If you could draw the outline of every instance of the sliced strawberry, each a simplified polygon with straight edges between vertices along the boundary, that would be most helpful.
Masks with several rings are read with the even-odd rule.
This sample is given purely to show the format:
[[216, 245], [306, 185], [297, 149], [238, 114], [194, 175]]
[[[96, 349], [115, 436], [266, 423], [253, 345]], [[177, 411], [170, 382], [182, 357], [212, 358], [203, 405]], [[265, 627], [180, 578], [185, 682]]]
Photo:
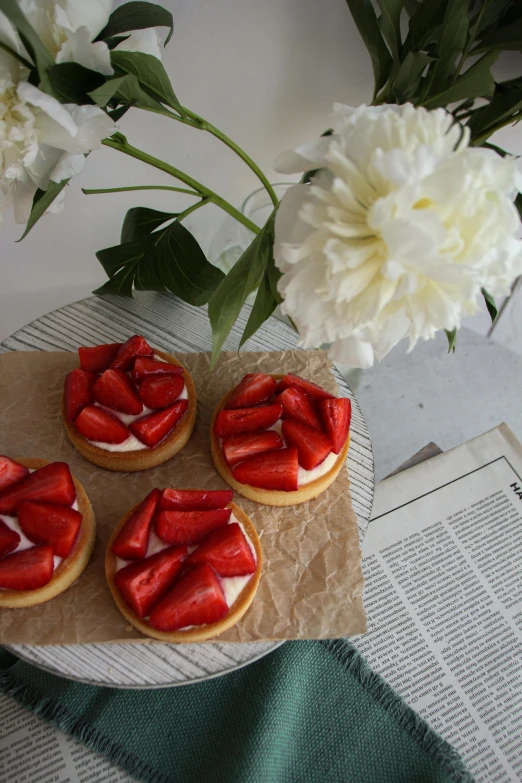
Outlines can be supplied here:
[[174, 375], [154, 376], [146, 377], [142, 382], [139, 388], [139, 396], [146, 407], [153, 409], [163, 409], [173, 404], [177, 399], [181, 393], [185, 385], [183, 376], [179, 374]]
[[20, 504], [18, 511], [18, 521], [22, 530], [29, 540], [37, 544], [52, 546], [55, 555], [64, 559], [69, 555], [81, 526], [82, 516], [80, 512], [69, 507], [48, 503], [43, 503], [35, 501], [25, 501]]
[[15, 531], [10, 528], [0, 519], [0, 559], [11, 552], [13, 552], [18, 546], [21, 540], [20, 535]]
[[215, 433], [220, 437], [245, 433], [261, 432], [275, 423], [282, 415], [282, 405], [268, 405], [268, 406], [238, 409], [234, 410], [223, 410], [218, 413], [214, 427]]
[[312, 382], [293, 374], [286, 374], [278, 385], [278, 391], [281, 391], [285, 388], [291, 387], [298, 388], [308, 394], [313, 400], [328, 399], [333, 399], [335, 396], [329, 393], [321, 387]]
[[284, 444], [280, 435], [274, 429], [259, 433], [230, 436], [223, 439], [222, 446], [226, 461], [231, 466], [257, 454], [282, 448]]
[[296, 448], [298, 452], [298, 460], [300, 465], [307, 470], [311, 470], [321, 464], [332, 450], [332, 445], [329, 439], [324, 433], [301, 422], [291, 419], [283, 420], [282, 431], [283, 437], [288, 444]]
[[200, 543], [211, 531], [228, 523], [231, 515], [231, 509], [221, 509], [194, 511], [161, 511], [157, 514], [154, 524], [157, 535], [164, 543], [175, 545], [185, 544], [190, 545]]
[[113, 344], [105, 344], [92, 347], [80, 347], [78, 351], [81, 367], [84, 370], [98, 374], [108, 368], [123, 344], [121, 343], [115, 343]]
[[136, 415], [140, 414], [143, 409], [143, 405], [137, 394], [133, 384], [131, 380], [126, 373], [119, 369], [107, 369], [97, 380], [93, 387], [92, 392], [95, 400], [102, 405], [106, 407], [122, 413]]
[[92, 390], [93, 386], [97, 380], [97, 376], [93, 373], [78, 368], [73, 370], [66, 375], [64, 386], [64, 397], [65, 417], [67, 422], [72, 423], [77, 417], [83, 408], [93, 403], [94, 399]]
[[30, 590], [42, 587], [52, 579], [54, 569], [53, 550], [52, 546], [37, 546], [11, 554], [0, 560], [0, 588], [16, 590]]
[[210, 533], [197, 549], [191, 553], [187, 560], [187, 566], [199, 565], [206, 562], [210, 564], [219, 576], [224, 577], [244, 576], [256, 572], [256, 562], [249, 545], [241, 528], [238, 523], [231, 523]]
[[163, 550], [139, 562], [129, 564], [115, 573], [114, 581], [127, 605], [140, 617], [144, 617], [148, 615], [152, 607], [166, 592], [173, 582], [180, 570], [187, 555], [187, 549], [184, 545]]
[[138, 357], [135, 361], [132, 376], [133, 380], [138, 383], [148, 376], [155, 375], [175, 375], [183, 373], [183, 368], [179, 365], [148, 358]]
[[29, 474], [29, 469], [15, 461], [5, 456], [0, 456], [0, 492], [18, 482]]
[[261, 488], [272, 490], [293, 491], [298, 490], [298, 459], [297, 448], [285, 448], [260, 454], [244, 461], [234, 467], [232, 471], [234, 477], [238, 482]]
[[81, 411], [74, 424], [75, 427], [82, 436], [91, 441], [96, 441], [104, 443], [122, 443], [129, 437], [130, 433], [126, 426], [117, 418], [101, 408], [97, 406], [88, 406]]
[[188, 511], [221, 509], [226, 507], [233, 499], [233, 490], [181, 490], [168, 488], [163, 490], [162, 496], [159, 506], [159, 510], [167, 510]]
[[188, 572], [177, 581], [171, 589], [152, 609], [149, 620], [151, 626], [161, 631], [174, 631], [189, 626], [195, 626], [217, 622], [228, 613], [228, 606], [217, 576], [209, 564], [204, 564]]
[[347, 398], [340, 398], [336, 399], [320, 401], [318, 405], [326, 433], [330, 439], [333, 446], [333, 450], [335, 454], [339, 454], [346, 441], [350, 427], [351, 417], [351, 401]]
[[186, 411], [188, 406], [188, 401], [185, 399], [177, 402], [165, 409], [145, 416], [131, 423], [129, 427], [131, 431], [141, 442], [150, 447], [154, 447], [172, 431]]
[[33, 500], [67, 506], [72, 505], [76, 497], [76, 491], [69, 467], [65, 462], [53, 462], [31, 473], [16, 484], [0, 493], [0, 514], [16, 514], [22, 501]]
[[283, 416], [295, 419], [317, 429], [321, 429], [321, 422], [315, 410], [312, 402], [309, 396], [300, 389], [289, 387], [282, 392], [281, 399], [283, 406]]
[[128, 560], [143, 559], [146, 555], [152, 522], [155, 513], [161, 496], [161, 490], [153, 489], [129, 517], [119, 533], [112, 547], [112, 551], [115, 556]]
[[121, 347], [110, 365], [111, 368], [126, 371], [130, 370], [133, 365], [135, 358], [140, 356], [153, 357], [154, 353], [152, 349], [142, 336], [134, 335], [127, 340]]
[[269, 375], [261, 373], [246, 374], [225, 405], [225, 409], [233, 409], [250, 407], [258, 405], [267, 401], [273, 394], [276, 388], [276, 381]]

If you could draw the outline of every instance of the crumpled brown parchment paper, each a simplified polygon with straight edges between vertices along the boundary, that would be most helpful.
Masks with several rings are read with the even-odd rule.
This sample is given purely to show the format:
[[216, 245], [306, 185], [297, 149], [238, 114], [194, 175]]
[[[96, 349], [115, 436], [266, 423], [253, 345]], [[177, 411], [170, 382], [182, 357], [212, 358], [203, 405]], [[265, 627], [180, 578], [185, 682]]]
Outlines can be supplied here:
[[[72, 587], [48, 603], [25, 609], [0, 609], [0, 644], [70, 644], [100, 642], [149, 642], [130, 626], [116, 608], [105, 581], [104, 566], [105, 549], [111, 532], [122, 515], [155, 487], [224, 488], [225, 484], [214, 468], [209, 449], [209, 425], [214, 408], [224, 393], [249, 372], [298, 373], [336, 394], [336, 383], [330, 371], [331, 365], [324, 351], [295, 351], [251, 353], [224, 352], [214, 372], [209, 372], [209, 354], [178, 354], [193, 377], [197, 390], [198, 410], [196, 428], [187, 446], [170, 461], [154, 469], [137, 473], [115, 473], [98, 468], [82, 458], [67, 440], [60, 417], [60, 400], [65, 374], [79, 364], [76, 352], [16, 352], [0, 354], [0, 453], [13, 457], [30, 457], [66, 461], [85, 489], [93, 506], [97, 523], [97, 539], [93, 557], [83, 575]], [[252, 606], [239, 623], [219, 637], [219, 641], [239, 642], [340, 637], [363, 633], [367, 626], [362, 600], [363, 583], [359, 539], [350, 496], [348, 473], [345, 466], [334, 483], [317, 499], [294, 507], [278, 508], [260, 505], [236, 495], [235, 501], [250, 516], [260, 536], [264, 557], [262, 578]]]

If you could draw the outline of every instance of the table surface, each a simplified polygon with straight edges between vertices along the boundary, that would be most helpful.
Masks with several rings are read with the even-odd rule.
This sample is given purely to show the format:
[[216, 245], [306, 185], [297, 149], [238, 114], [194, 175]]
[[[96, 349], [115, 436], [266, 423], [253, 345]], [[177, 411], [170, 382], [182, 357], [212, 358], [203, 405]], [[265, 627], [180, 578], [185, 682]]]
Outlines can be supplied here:
[[[364, 372], [357, 394], [373, 440], [377, 480], [382, 478], [429, 441], [435, 441], [444, 451], [495, 426], [505, 420], [518, 437], [522, 437], [522, 407], [519, 402], [519, 380], [522, 376], [522, 357], [481, 336], [466, 330], [460, 330], [458, 338], [458, 349], [456, 355], [448, 355], [444, 334], [437, 336], [436, 340], [418, 345], [412, 354], [407, 354], [404, 346], [398, 346], [378, 365]], [[31, 326], [4, 341], [4, 350], [27, 350], [33, 348], [74, 350], [78, 339], [62, 328], [58, 311], [39, 320], [37, 329]], [[86, 342], [106, 339], [107, 335], [100, 330], [80, 303], [75, 306], [77, 325]], [[202, 330], [198, 347], [191, 342], [182, 323], [174, 330], [164, 326], [176, 341], [181, 341], [185, 351], [210, 349], [211, 339], [208, 324]], [[133, 303], [118, 301], [113, 314], [120, 324], [122, 338], [138, 325], [133, 314]], [[153, 334], [156, 327], [158, 298], [154, 295], [141, 295], [141, 303]], [[271, 319], [272, 349], [281, 349], [281, 324]], [[237, 345], [238, 333], [235, 329], [224, 347], [230, 349]], [[254, 337], [247, 346], [251, 350], [266, 349]], [[119, 781], [131, 780], [120, 772]], [[110, 765], [100, 760], [100, 764], [109, 769]], [[45, 731], [54, 732], [52, 728], [46, 726]], [[105, 307], [114, 307], [105, 300]]]

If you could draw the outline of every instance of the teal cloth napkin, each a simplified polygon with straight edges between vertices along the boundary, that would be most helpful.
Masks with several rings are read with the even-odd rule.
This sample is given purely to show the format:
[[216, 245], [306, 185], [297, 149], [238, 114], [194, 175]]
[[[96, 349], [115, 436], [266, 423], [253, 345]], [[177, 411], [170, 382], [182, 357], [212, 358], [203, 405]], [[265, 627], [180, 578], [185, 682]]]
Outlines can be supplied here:
[[27, 664], [0, 648], [0, 687], [21, 704], [100, 753], [138, 779], [150, 783], [232, 782], [341, 781], [345, 783], [423, 783], [473, 780], [456, 751], [428, 727], [377, 674], [373, 673], [354, 647], [344, 640], [287, 642], [272, 653], [242, 669], [214, 679], [182, 687], [148, 690], [120, 690], [81, 684], [54, 676]]

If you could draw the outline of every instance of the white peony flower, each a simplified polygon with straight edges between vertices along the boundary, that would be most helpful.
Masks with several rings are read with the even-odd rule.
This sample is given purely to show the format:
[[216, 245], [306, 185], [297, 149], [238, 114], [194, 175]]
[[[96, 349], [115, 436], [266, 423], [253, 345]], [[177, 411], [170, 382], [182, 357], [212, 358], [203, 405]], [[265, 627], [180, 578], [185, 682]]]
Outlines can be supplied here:
[[[85, 154], [101, 146], [101, 141], [115, 131], [114, 122], [98, 107], [93, 105], [79, 106], [72, 104], [62, 104], [23, 79], [26, 73], [9, 55], [0, 52], [0, 209], [14, 203], [16, 223], [25, 223], [29, 216], [36, 188], [47, 189], [51, 181], [59, 182], [81, 172], [85, 161]], [[61, 198], [51, 209], [56, 212], [63, 202]]]
[[[21, 9], [57, 63], [73, 62], [106, 75], [111, 75], [115, 72], [111, 64], [109, 48], [105, 42], [92, 42], [106, 25], [112, 10], [113, 0], [18, 0]], [[158, 31], [154, 28], [132, 32], [117, 48], [151, 54], [161, 59]], [[0, 40], [6, 43], [19, 52], [24, 53], [18, 37], [4, 14], [0, 12]]]
[[494, 296], [506, 295], [516, 277], [522, 274], [522, 243], [515, 235], [521, 224], [513, 200], [522, 188], [522, 178], [513, 159], [483, 148], [468, 147], [468, 135], [443, 108], [430, 111], [407, 104], [357, 108], [335, 105], [333, 134], [280, 156], [275, 167], [284, 174], [321, 168], [309, 185], [299, 184], [287, 191], [276, 214], [274, 256], [282, 275], [277, 288], [285, 300], [280, 308], [296, 322], [303, 347], [310, 348], [329, 342], [331, 358], [350, 366], [367, 368], [383, 357], [401, 339], [408, 336], [411, 350], [419, 339], [431, 339], [437, 330], [459, 328], [463, 316], [476, 312], [483, 287]]

